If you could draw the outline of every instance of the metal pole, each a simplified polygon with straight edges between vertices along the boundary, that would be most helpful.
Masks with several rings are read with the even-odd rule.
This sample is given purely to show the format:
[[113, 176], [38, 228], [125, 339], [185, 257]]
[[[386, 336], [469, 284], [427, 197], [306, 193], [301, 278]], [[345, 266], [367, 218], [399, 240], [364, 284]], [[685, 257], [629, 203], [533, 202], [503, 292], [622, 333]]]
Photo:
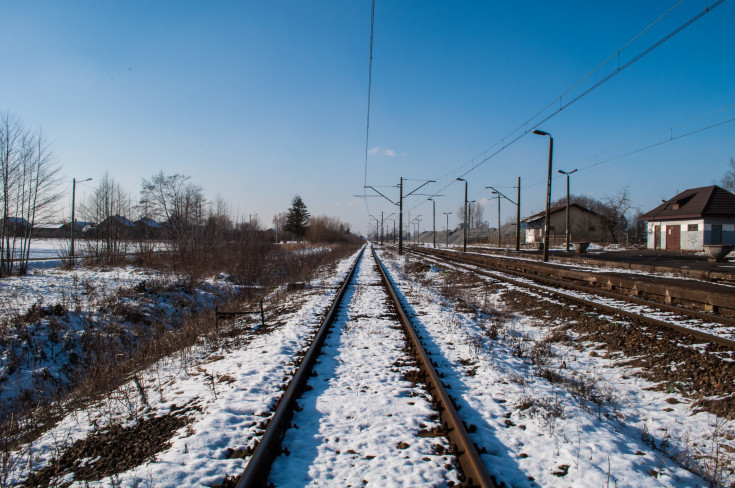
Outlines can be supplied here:
[[381, 221], [380, 238], [380, 242], [381, 246], [383, 245], [384, 241], [384, 232], [383, 234], [384, 228], [383, 224], [384, 220], [384, 211], [381, 211]]
[[70, 256], [70, 260], [73, 265], [74, 262], [74, 230], [75, 224], [74, 226], [75, 216], [75, 190], [76, 180], [77, 179], [73, 178], [72, 206], [71, 225], [71, 233]]
[[435, 202], [432, 198], [433, 214], [433, 247], [436, 248], [436, 235], [435, 216]]
[[551, 196], [552, 174], [553, 143], [553, 137], [549, 134], [549, 151], [548, 164], [547, 187], [546, 212], [545, 217], [545, 241], [543, 258], [544, 262], [548, 262], [549, 258], [549, 254], [550, 238], [549, 234], [550, 224], [550, 206]]
[[501, 198], [499, 193], [498, 196], [498, 248], [502, 247], [501, 246], [501, 225], [500, 206], [501, 201], [500, 203]]
[[521, 202], [521, 177], [518, 177], [517, 200], [517, 214], [516, 247], [516, 252], [520, 251], [520, 232], [521, 226], [520, 228], [521, 221], [520, 223], [521, 217], [520, 219], [521, 214], [520, 210]]
[[400, 230], [399, 238], [399, 255], [403, 254], [403, 240], [402, 236], [403, 230], [403, 179], [401, 176], [399, 187], [399, 232]]
[[547, 262], [549, 258], [549, 246], [550, 240], [549, 236], [550, 216], [551, 183], [552, 177], [553, 138], [548, 132], [534, 129], [532, 132], [535, 134], [549, 137], [548, 175], [547, 178], [547, 196], [546, 201], [545, 226], [544, 230], [545, 234], [544, 239], [544, 249], [543, 258], [544, 262]]
[[466, 179], [460, 178], [455, 178], [459, 181], [465, 181], [465, 191], [464, 206], [463, 225], [464, 229], [463, 238], [463, 251], [465, 252], [467, 251], [468, 225], [467, 218], [468, 220], [468, 213], [467, 206], [468, 200], [467, 196], [468, 188], [468, 183]]
[[569, 227], [570, 223], [569, 216], [570, 192], [570, 175], [568, 174], [566, 175], [567, 185], [567, 190], [566, 213], [566, 252], [569, 252], [570, 244], [570, 231]]

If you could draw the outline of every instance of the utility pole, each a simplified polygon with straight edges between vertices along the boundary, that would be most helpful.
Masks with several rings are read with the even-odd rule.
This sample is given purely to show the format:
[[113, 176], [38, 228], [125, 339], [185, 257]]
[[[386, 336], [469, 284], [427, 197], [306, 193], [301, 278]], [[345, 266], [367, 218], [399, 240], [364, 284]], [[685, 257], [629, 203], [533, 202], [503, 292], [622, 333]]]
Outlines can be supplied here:
[[548, 136], [549, 140], [548, 170], [547, 183], [546, 214], [545, 212], [544, 244], [543, 261], [548, 263], [549, 257], [549, 251], [550, 239], [549, 235], [550, 217], [551, 186], [552, 176], [553, 141], [553, 137], [547, 132], [535, 129], [532, 132], [537, 135]]
[[576, 172], [577, 169], [567, 172], [559, 169], [558, 172], [562, 174], [566, 175], [567, 190], [566, 207], [566, 225], [566, 252], [569, 252], [570, 244], [570, 222], [569, 218], [570, 202], [570, 175]]
[[497, 200], [498, 198], [498, 248], [502, 247], [501, 246], [501, 216], [500, 209], [501, 197], [498, 193]]
[[[495, 188], [490, 186], [484, 188], [493, 190], [492, 193], [497, 195], [499, 200], [498, 203], [498, 225], [500, 230], [500, 197], [504, 198], [512, 204], [517, 205], [517, 215], [516, 246], [516, 250], [519, 251], [520, 247], [520, 176], [518, 179], [518, 202], [514, 202], [501, 192]], [[500, 235], [499, 237], [499, 247], [500, 245]]]
[[448, 228], [448, 224], [449, 214], [450, 216], [451, 212], [444, 212], [444, 215], [446, 215], [446, 243], [445, 245], [447, 249], [448, 247], [448, 239], [449, 233]]
[[468, 238], [467, 225], [468, 225], [467, 220], [468, 215], [467, 210], [467, 197], [468, 183], [466, 179], [460, 178], [456, 178], [457, 181], [464, 181], [465, 183], [464, 209], [464, 223], [463, 246], [463, 252], [467, 252], [467, 236]]
[[521, 227], [520, 226], [521, 222], [520, 221], [521, 213], [520, 209], [521, 205], [521, 178], [519, 175], [518, 179], [517, 192], [517, 219], [516, 228], [517, 226], [516, 233], [516, 251], [519, 252], [520, 250], [520, 231]]
[[[75, 252], [74, 247], [75, 239], [74, 241], [75, 227], [75, 187], [77, 182], [75, 178], [73, 178], [72, 206], [71, 225], [71, 232], [70, 255], [70, 261], [73, 265]], [[90, 178], [86, 178], [88, 179], [78, 181], [79, 183], [93, 180]]]

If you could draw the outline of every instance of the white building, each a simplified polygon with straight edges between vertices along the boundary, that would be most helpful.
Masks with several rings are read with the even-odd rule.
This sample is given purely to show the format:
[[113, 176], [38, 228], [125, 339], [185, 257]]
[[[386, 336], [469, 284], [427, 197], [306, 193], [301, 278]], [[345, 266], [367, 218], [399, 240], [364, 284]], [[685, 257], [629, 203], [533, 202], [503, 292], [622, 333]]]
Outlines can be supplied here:
[[701, 250], [705, 244], [735, 244], [735, 194], [715, 185], [686, 190], [640, 217], [647, 222], [647, 248], [652, 249], [679, 250]]

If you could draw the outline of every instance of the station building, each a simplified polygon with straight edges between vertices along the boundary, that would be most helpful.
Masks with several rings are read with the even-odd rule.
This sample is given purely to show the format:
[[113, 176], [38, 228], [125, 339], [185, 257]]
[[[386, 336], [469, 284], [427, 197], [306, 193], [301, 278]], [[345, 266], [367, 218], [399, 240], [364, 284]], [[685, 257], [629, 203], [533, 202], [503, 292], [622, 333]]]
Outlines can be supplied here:
[[679, 250], [702, 250], [704, 245], [717, 244], [735, 244], [735, 194], [715, 185], [685, 190], [639, 218], [647, 222], [647, 249]]

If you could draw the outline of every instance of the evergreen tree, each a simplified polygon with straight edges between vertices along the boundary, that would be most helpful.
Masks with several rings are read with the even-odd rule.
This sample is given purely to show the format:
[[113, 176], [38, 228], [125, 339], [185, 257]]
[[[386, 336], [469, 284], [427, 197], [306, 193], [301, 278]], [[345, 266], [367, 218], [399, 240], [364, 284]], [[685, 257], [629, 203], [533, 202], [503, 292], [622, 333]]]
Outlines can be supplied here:
[[296, 195], [293, 199], [290, 209], [289, 208], [286, 221], [285, 230], [294, 234], [298, 240], [304, 236], [307, 224], [310, 216], [306, 206], [300, 196]]

